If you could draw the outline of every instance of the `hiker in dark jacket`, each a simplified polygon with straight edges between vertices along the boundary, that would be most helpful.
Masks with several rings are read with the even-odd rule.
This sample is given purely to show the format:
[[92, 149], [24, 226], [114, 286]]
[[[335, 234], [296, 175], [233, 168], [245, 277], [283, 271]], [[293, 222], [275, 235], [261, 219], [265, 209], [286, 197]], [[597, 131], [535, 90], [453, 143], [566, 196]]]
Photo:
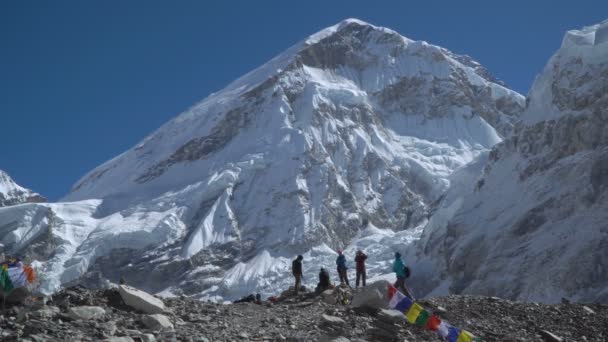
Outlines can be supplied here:
[[301, 283], [303, 274], [302, 269], [302, 263], [303, 257], [302, 255], [298, 255], [298, 256], [292, 263], [292, 273], [295, 279], [295, 287], [294, 289], [296, 294], [297, 294], [301, 287]]
[[342, 252], [342, 250], [338, 250], [338, 254], [339, 254], [338, 258], [336, 259], [337, 271], [339, 275], [340, 282], [341, 284], [345, 284], [350, 287], [347, 275], [346, 259]]
[[319, 274], [319, 282], [316, 289], [316, 292], [319, 293], [331, 288], [331, 285], [330, 276], [328, 272], [325, 268], [321, 268]]
[[361, 279], [362, 281], [362, 286], [366, 286], [366, 275], [365, 260], [367, 259], [367, 255], [365, 254], [360, 250], [358, 250], [355, 257], [356, 267], [356, 287], [358, 287]]

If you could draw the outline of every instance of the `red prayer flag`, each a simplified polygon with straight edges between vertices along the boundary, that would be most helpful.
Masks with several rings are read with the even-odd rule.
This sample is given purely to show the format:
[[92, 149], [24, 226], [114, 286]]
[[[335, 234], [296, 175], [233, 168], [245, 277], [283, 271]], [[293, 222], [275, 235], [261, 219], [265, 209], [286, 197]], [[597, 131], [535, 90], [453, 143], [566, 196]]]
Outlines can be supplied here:
[[390, 300], [393, 296], [397, 291], [397, 290], [394, 286], [390, 285], [388, 289], [388, 296]]
[[426, 328], [432, 331], [437, 331], [439, 328], [440, 323], [441, 325], [441, 321], [435, 314], [428, 319], [426, 324]]

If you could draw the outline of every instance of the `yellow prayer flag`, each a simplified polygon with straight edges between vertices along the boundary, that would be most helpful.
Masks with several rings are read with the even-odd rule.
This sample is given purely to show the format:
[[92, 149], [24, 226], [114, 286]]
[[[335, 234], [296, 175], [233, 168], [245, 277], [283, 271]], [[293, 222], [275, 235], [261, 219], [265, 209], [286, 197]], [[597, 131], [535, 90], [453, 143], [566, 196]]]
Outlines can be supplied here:
[[472, 334], [467, 331], [463, 330], [462, 330], [457, 340], [457, 342], [472, 342], [474, 337]]
[[418, 303], [414, 303], [410, 308], [407, 313], [406, 316], [407, 319], [410, 324], [415, 324], [418, 317], [423, 310], [422, 305], [421, 307]]

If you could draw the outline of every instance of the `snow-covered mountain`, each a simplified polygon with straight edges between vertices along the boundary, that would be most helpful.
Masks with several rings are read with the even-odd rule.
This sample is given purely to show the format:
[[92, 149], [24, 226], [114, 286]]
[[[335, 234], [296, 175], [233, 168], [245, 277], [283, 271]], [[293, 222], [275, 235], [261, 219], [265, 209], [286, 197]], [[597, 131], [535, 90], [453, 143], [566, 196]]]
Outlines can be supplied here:
[[28, 189], [22, 187], [16, 183], [14, 181], [6, 172], [0, 170], [0, 207], [9, 206], [24, 203], [32, 203], [45, 202], [46, 200], [44, 197]]
[[300, 252], [318, 262], [334, 262], [331, 248], [362, 245], [379, 249], [378, 242], [385, 241], [385, 251], [378, 250], [377, 274], [385, 273], [393, 249], [419, 235], [437, 199], [448, 189], [452, 172], [475, 158], [509, 135], [525, 104], [524, 98], [497, 81], [477, 62], [425, 42], [410, 40], [391, 30], [350, 19], [316, 33], [176, 117], [129, 150], [86, 174], [60, 204], [33, 205], [0, 211], [0, 230], [8, 233], [0, 240], [15, 253], [38, 256], [45, 279], [44, 289], [51, 291], [88, 273], [83, 281], [116, 280], [123, 275], [134, 285], [156, 292], [232, 297], [253, 289], [271, 288], [289, 280], [288, 259]]
[[513, 136], [500, 143], [487, 155], [453, 174], [452, 185], [422, 236], [419, 246], [419, 281], [434, 293], [471, 293], [502, 296], [520, 300], [559, 301], [563, 297], [581, 301], [608, 302], [608, 20], [600, 24], [566, 33], [561, 47], [551, 59], [532, 87], [521, 125]]

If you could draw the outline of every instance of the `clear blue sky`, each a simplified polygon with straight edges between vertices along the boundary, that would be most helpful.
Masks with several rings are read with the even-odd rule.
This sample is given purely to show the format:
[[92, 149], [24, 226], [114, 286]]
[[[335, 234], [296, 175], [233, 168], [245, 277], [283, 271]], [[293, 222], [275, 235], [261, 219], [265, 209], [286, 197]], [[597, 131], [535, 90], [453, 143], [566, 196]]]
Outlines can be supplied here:
[[66, 194], [73, 183], [92, 168], [124, 151], [174, 116], [246, 72], [258, 66], [306, 36], [349, 17], [355, 17], [377, 25], [389, 27], [412, 39], [424, 40], [473, 57], [517, 91], [526, 93], [536, 75], [559, 45], [566, 30], [597, 23], [608, 17], [608, 1], [529, 0], [525, 1], [353, 1], [263, 1], [121, 1], [52, 1], [0, 0], [0, 168], [10, 173], [17, 182], [55, 200]]

